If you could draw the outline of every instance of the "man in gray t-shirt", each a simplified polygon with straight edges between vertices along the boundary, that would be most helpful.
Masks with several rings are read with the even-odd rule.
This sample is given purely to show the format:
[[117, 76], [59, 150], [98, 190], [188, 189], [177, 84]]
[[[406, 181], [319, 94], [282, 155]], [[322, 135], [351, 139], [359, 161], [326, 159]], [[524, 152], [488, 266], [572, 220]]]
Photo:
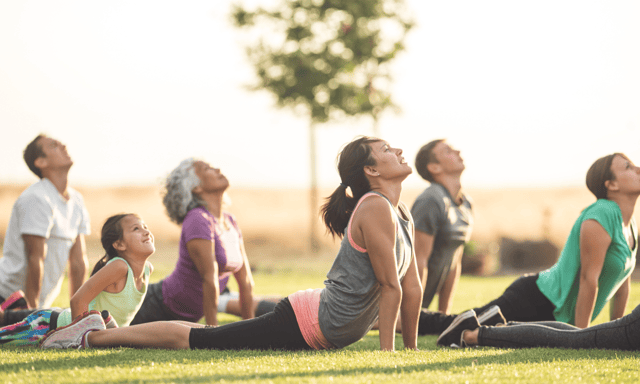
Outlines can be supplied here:
[[460, 152], [449, 146], [444, 139], [432, 141], [421, 148], [417, 155], [415, 164], [417, 172], [432, 184], [418, 196], [411, 210], [414, 219], [416, 232], [415, 239], [415, 250], [419, 273], [424, 290], [422, 306], [427, 309], [435, 295], [439, 294], [438, 311], [450, 314], [453, 295], [461, 272], [461, 260], [464, 246], [469, 240], [472, 231], [473, 219], [471, 202], [461, 192], [461, 175], [465, 168]]

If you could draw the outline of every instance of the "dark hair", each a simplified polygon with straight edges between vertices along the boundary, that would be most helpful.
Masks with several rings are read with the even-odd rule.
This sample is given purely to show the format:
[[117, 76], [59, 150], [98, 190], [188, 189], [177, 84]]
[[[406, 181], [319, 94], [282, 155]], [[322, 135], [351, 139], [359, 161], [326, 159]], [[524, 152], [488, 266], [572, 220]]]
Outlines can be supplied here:
[[607, 199], [607, 193], [608, 191], [605, 185], [605, 181], [615, 180], [615, 176], [611, 170], [612, 163], [615, 156], [620, 156], [626, 160], [630, 160], [627, 156], [621, 153], [614, 153], [600, 158], [593, 163], [589, 169], [586, 176], [586, 184], [589, 190], [595, 195], [597, 199]]
[[[326, 203], [321, 207], [321, 214], [324, 222], [329, 232], [334, 236], [343, 237], [345, 229], [355, 206], [360, 198], [372, 189], [365, 175], [364, 167], [377, 164], [372, 156], [372, 149], [368, 144], [382, 140], [373, 137], [361, 136], [355, 139], [343, 147], [336, 160], [338, 170], [341, 180], [341, 185], [326, 199]], [[347, 185], [351, 190], [352, 196], [348, 196], [346, 191]]]
[[93, 276], [112, 259], [119, 256], [117, 251], [113, 246], [114, 243], [122, 239], [123, 231], [121, 222], [123, 218], [130, 215], [138, 216], [132, 213], [126, 213], [110, 216], [105, 222], [101, 231], [101, 243], [106, 253], [96, 264], [91, 274]]
[[29, 169], [41, 179], [43, 178], [41, 170], [35, 166], [35, 162], [37, 158], [45, 156], [41, 145], [39, 142], [40, 139], [46, 137], [44, 134], [39, 134], [36, 138], [31, 141], [23, 151], [23, 157]]
[[445, 141], [445, 139], [437, 139], [428, 143], [421, 147], [416, 156], [415, 163], [415, 167], [418, 173], [421, 177], [427, 181], [432, 182], [434, 181], [434, 178], [426, 166], [430, 163], [439, 163], [433, 151], [436, 145], [440, 143]]

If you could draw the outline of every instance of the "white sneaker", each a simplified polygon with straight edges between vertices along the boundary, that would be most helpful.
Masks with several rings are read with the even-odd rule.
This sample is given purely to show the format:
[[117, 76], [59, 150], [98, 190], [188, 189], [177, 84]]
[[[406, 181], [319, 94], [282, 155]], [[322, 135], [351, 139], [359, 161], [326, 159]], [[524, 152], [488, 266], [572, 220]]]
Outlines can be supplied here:
[[85, 313], [70, 324], [64, 327], [58, 328], [50, 332], [41, 340], [40, 345], [41, 349], [54, 348], [75, 348], [79, 349], [87, 347], [86, 340], [86, 335], [92, 331], [106, 329], [105, 324], [99, 311], [93, 310]]

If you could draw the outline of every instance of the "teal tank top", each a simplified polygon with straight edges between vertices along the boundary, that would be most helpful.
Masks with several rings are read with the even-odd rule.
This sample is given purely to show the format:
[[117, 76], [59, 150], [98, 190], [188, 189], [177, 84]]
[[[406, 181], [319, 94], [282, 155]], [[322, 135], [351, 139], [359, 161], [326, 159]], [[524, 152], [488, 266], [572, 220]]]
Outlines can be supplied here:
[[580, 229], [583, 222], [587, 220], [596, 220], [607, 231], [612, 241], [607, 251], [598, 282], [598, 291], [591, 321], [598, 316], [602, 309], [632, 272], [636, 264], [637, 240], [637, 228], [635, 218], [631, 220], [631, 229], [636, 243], [633, 250], [629, 247], [623, 231], [622, 213], [617, 203], [604, 199], [600, 199], [583, 210], [573, 227], [557, 263], [547, 270], [540, 273], [536, 283], [539, 289], [555, 306], [554, 314], [555, 320], [575, 325], [575, 308], [579, 288], [580, 256]]

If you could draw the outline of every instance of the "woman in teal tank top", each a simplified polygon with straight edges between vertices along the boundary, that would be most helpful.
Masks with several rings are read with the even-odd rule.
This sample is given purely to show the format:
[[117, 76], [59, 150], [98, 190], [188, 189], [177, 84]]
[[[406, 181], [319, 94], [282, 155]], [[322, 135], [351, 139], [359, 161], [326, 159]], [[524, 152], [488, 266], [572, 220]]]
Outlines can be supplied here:
[[[494, 325], [505, 321], [558, 321], [584, 328], [599, 314], [607, 302], [611, 302], [610, 320], [621, 318], [626, 310], [630, 285], [629, 277], [635, 265], [637, 246], [637, 227], [633, 216], [635, 204], [640, 194], [640, 170], [624, 154], [615, 153], [596, 160], [587, 172], [586, 185], [598, 200], [583, 210], [573, 227], [557, 263], [549, 269], [538, 274], [526, 275], [516, 280], [501, 296], [484, 306], [474, 309], [483, 325]], [[423, 311], [420, 317], [419, 334], [445, 334], [450, 332], [457, 315], [448, 316], [438, 313]], [[480, 315], [497, 305], [503, 316], [495, 315], [496, 309], [492, 309], [494, 316]]]

